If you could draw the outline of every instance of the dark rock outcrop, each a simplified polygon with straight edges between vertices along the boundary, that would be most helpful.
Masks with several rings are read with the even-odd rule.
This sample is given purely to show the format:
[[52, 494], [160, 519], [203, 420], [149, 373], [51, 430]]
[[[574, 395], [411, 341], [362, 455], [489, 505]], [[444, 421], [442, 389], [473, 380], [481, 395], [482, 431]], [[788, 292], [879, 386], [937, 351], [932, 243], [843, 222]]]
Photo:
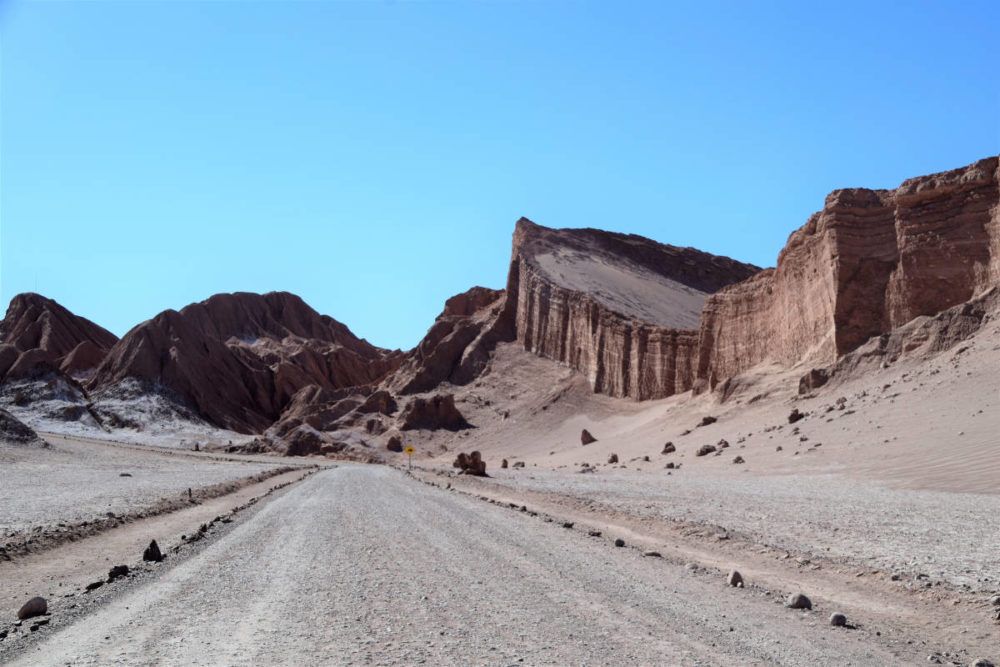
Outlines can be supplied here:
[[471, 454], [459, 453], [453, 463], [453, 467], [458, 468], [461, 474], [486, 477], [486, 465], [481, 456], [480, 451], [473, 451]]
[[419, 397], [411, 399], [404, 409], [401, 418], [401, 430], [425, 429], [430, 430], [461, 430], [470, 426], [455, 405], [454, 396], [450, 394], [437, 394], [427, 398]]
[[0, 443], [10, 443], [20, 445], [45, 445], [45, 443], [37, 434], [34, 430], [16, 418], [6, 410], [0, 408]]

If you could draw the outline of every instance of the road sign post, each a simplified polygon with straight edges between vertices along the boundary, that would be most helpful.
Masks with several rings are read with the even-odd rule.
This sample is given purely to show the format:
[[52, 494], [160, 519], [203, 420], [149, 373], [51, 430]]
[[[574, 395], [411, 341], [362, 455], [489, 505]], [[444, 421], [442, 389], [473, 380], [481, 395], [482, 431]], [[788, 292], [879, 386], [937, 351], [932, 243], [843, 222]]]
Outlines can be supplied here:
[[404, 451], [408, 456], [408, 469], [412, 471], [412, 456], [415, 451], [414, 446], [406, 446]]

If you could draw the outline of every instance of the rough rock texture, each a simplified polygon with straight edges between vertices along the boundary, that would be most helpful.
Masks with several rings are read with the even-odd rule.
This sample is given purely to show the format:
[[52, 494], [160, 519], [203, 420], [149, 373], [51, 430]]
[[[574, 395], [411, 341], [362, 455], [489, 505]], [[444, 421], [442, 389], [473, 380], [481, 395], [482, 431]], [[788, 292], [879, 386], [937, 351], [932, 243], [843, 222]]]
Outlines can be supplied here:
[[0, 443], [11, 443], [19, 445], [29, 445], [33, 444], [44, 445], [45, 443], [37, 434], [34, 430], [16, 418], [4, 409], [0, 409]]
[[806, 225], [792, 234], [775, 267], [741, 283], [722, 289], [707, 300], [701, 326], [698, 374], [710, 387], [761, 362], [775, 362], [788, 366], [804, 361], [827, 365], [876, 336], [886, 333], [920, 316], [931, 315], [968, 300], [1000, 280], [1000, 165], [994, 156], [960, 169], [908, 180], [894, 190], [844, 189], [830, 193], [822, 210], [811, 217]]
[[322, 316], [293, 294], [277, 292], [261, 295], [248, 293], [220, 294], [177, 311], [168, 310], [131, 330], [113, 347], [88, 386], [99, 392], [131, 378], [145, 382], [153, 389], [162, 386], [194, 407], [201, 416], [218, 426], [246, 433], [259, 433], [276, 421], [297, 392], [312, 385], [327, 390], [375, 384], [399, 366], [403, 354], [380, 349], [354, 336], [347, 327], [326, 316]]
[[387, 383], [392, 390], [402, 395], [430, 391], [446, 381], [458, 385], [468, 383], [482, 372], [487, 364], [492, 347], [496, 341], [496, 323], [503, 305], [504, 292], [481, 287], [474, 287], [468, 291], [450, 298], [430, 329], [415, 349], [410, 352], [400, 368]]
[[84, 375], [97, 367], [117, 339], [114, 335], [85, 318], [75, 315], [56, 302], [37, 294], [25, 293], [14, 296], [3, 319], [0, 323], [0, 381], [30, 378], [60, 369], [69, 374]]
[[460, 469], [459, 474], [478, 476], [482, 477], [486, 476], [486, 465], [481, 456], [480, 451], [473, 451], [471, 454], [459, 453], [453, 463], [453, 467]]
[[455, 405], [454, 396], [450, 394], [445, 395], [437, 394], [428, 398], [418, 397], [412, 398], [402, 412], [400, 430], [424, 429], [433, 430], [441, 429], [452, 430], [459, 430], [470, 426]]
[[522, 218], [515, 229], [505, 311], [512, 320], [516, 338], [527, 350], [568, 365], [586, 374], [596, 392], [645, 400], [667, 396], [691, 389], [697, 364], [699, 316], [707, 295], [725, 286], [745, 279], [760, 270], [756, 267], [691, 249], [664, 245], [638, 236], [617, 234], [590, 229], [547, 229]]

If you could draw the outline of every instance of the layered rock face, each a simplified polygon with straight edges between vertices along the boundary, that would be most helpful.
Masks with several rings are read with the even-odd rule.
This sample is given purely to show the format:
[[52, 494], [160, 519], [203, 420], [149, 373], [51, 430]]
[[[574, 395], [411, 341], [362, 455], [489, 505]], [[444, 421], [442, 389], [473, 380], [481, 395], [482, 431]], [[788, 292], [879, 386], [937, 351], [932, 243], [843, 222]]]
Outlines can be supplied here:
[[221, 294], [178, 311], [168, 310], [129, 331], [111, 350], [88, 386], [92, 391], [104, 392], [127, 380], [140, 380], [191, 405], [206, 419], [219, 426], [246, 433], [259, 433], [276, 421], [297, 392], [311, 385], [328, 391], [377, 383], [399, 366], [403, 354], [377, 348], [354, 336], [347, 327], [313, 310], [298, 297], [288, 293], [250, 294]]
[[1000, 168], [996, 156], [949, 172], [907, 180], [896, 190], [845, 189], [829, 194], [823, 209], [790, 237], [775, 269], [764, 272], [745, 282], [723, 289], [708, 299], [702, 319], [699, 349], [698, 377], [710, 386], [758, 364], [771, 361], [788, 366], [803, 361], [827, 365], [876, 336], [890, 331], [922, 315], [931, 315], [964, 302], [1000, 280]]
[[37, 294], [25, 293], [14, 297], [0, 326], [0, 380], [18, 380], [58, 370], [77, 377], [86, 375], [98, 366], [117, 339], [114, 335], [85, 318], [75, 315], [56, 302]]
[[759, 271], [758, 267], [691, 249], [660, 244], [645, 238], [593, 230], [547, 229], [522, 218], [516, 226], [504, 315], [510, 319], [515, 338], [528, 351], [566, 364], [586, 374], [596, 392], [639, 400], [664, 397], [690, 389], [696, 376], [699, 343], [698, 325], [703, 304], [711, 292], [747, 278]]

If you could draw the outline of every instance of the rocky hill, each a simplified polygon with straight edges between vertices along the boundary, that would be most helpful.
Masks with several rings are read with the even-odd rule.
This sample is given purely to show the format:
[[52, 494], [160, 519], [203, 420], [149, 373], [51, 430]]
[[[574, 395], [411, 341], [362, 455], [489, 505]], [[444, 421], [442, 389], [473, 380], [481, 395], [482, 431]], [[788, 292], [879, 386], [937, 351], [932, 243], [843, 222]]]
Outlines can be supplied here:
[[75, 315], [55, 301], [34, 293], [24, 293], [14, 297], [10, 303], [5, 317], [0, 323], [0, 380], [19, 380], [59, 371], [76, 377], [85, 376], [97, 367], [117, 340], [116, 336], [85, 318]]
[[332, 390], [375, 383], [397, 368], [403, 354], [378, 348], [354, 336], [345, 325], [319, 314], [294, 294], [275, 292], [263, 295], [247, 293], [221, 294], [178, 311], [168, 310], [132, 329], [113, 347], [87, 387], [97, 395], [114, 391], [117, 385], [140, 381], [152, 390], [163, 391], [193, 407], [201, 416], [215, 425], [244, 433], [260, 433], [276, 421], [295, 393], [308, 386]]

